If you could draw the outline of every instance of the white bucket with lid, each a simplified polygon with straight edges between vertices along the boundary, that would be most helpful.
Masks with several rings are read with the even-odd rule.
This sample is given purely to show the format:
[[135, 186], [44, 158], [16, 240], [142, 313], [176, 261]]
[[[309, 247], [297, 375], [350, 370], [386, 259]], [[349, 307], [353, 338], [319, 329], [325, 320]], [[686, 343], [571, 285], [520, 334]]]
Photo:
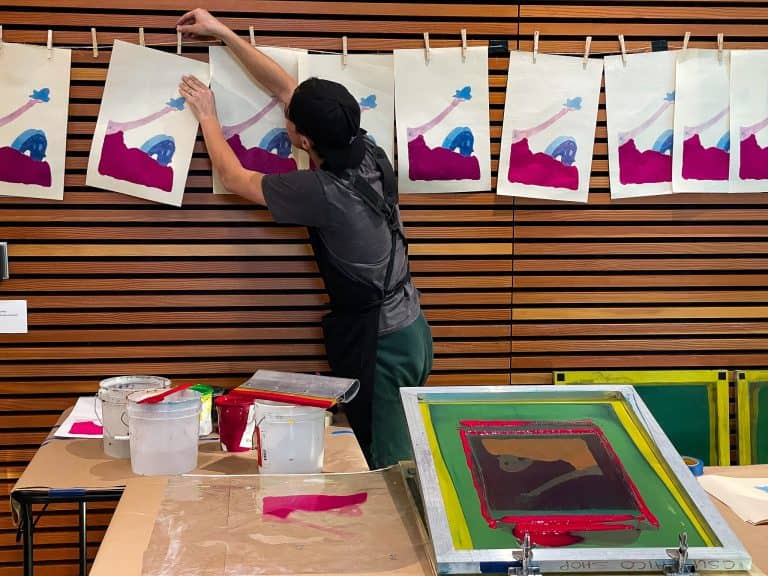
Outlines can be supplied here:
[[187, 389], [168, 396], [158, 403], [138, 404], [139, 400], [162, 392], [162, 389], [133, 393], [128, 399], [129, 434], [131, 465], [134, 474], [151, 476], [183, 474], [197, 468], [199, 419], [201, 407], [200, 392]]
[[321, 408], [294, 405], [256, 399], [256, 438], [260, 473], [267, 474], [297, 473], [302, 474], [321, 473], [323, 464], [325, 428], [325, 410]]
[[152, 389], [168, 389], [171, 383], [169, 379], [157, 376], [140, 375], [112, 377], [102, 380], [99, 386], [98, 397], [101, 402], [101, 415], [97, 412], [97, 416], [103, 427], [103, 449], [106, 454], [115, 458], [130, 458], [130, 446], [128, 438], [129, 431], [126, 410], [128, 396], [138, 391]]

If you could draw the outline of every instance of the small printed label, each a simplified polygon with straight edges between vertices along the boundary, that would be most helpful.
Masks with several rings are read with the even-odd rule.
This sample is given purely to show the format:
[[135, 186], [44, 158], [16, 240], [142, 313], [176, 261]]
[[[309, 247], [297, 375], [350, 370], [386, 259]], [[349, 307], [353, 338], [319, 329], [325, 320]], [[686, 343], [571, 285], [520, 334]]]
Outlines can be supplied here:
[[256, 425], [255, 418], [255, 407], [252, 403], [249, 408], [248, 420], [244, 431], [240, 441], [240, 448], [253, 449], [253, 438]]
[[27, 314], [27, 301], [23, 300], [0, 300], [0, 333], [10, 334], [13, 333], [28, 333]]

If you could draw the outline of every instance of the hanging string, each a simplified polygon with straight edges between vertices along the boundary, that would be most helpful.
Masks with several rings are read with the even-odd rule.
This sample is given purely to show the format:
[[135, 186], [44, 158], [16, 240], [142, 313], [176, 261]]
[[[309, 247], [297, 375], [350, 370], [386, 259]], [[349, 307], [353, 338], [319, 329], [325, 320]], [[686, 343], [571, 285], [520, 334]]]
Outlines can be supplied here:
[[[308, 51], [317, 54], [323, 54], [341, 56], [343, 52], [335, 50], [307, 49], [294, 47], [274, 46], [289, 50], [302, 51]], [[184, 47], [201, 47], [221, 45], [212, 41], [206, 40], [193, 41], [184, 39]], [[93, 44], [67, 45], [57, 45], [56, 48], [61, 48], [76, 51], [93, 51]], [[147, 47], [177, 47], [177, 43], [175, 40], [171, 42], [158, 42], [150, 44], [146, 44]], [[651, 52], [653, 48], [649, 45], [645, 47], [626, 50], [626, 54], [644, 53]], [[591, 56], [599, 57], [616, 55], [620, 55], [620, 51], [597, 52], [591, 51]], [[546, 54], [568, 56], [576, 56], [583, 57], [583, 51], [577, 52], [549, 52]], [[99, 45], [97, 50], [112, 50], [112, 44]], [[392, 52], [379, 50], [371, 52]]]

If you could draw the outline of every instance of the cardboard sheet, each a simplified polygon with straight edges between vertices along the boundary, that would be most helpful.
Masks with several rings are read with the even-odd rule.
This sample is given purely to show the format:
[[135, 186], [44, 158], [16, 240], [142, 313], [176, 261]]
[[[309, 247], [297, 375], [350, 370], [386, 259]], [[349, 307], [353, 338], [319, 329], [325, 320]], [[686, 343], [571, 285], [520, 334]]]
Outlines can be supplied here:
[[[76, 488], [96, 489], [123, 488], [130, 479], [137, 477], [131, 471], [130, 460], [110, 458], [104, 454], [101, 439], [60, 439], [50, 438], [44, 442], [15, 485], [12, 491], [36, 489], [42, 490]], [[344, 472], [367, 470], [367, 465], [354, 435], [350, 429], [343, 426], [329, 426], [326, 430], [324, 472]], [[211, 475], [240, 474], [254, 474], [258, 472], [256, 451], [240, 453], [225, 453], [220, 450], [218, 439], [202, 441], [199, 446], [198, 467], [193, 473]]]
[[276, 574], [356, 574], [374, 572], [394, 574], [410, 573], [420, 565], [424, 546], [399, 468], [354, 474], [312, 475], [283, 475], [229, 478], [172, 478], [165, 489], [148, 548], [144, 555], [142, 574], [154, 576]]

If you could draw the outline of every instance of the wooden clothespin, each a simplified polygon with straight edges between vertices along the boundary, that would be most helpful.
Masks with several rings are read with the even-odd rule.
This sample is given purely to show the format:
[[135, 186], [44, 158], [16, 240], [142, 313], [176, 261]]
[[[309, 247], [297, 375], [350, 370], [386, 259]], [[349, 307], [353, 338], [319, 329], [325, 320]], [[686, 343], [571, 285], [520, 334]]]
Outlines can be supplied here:
[[721, 64], [723, 63], [724, 37], [724, 33], [718, 33], [717, 37], [718, 63]]
[[468, 51], [467, 29], [461, 29], [462, 52], [462, 63], [466, 63]]
[[342, 40], [342, 68], [346, 68], [348, 61], [348, 37], [343, 35]]
[[0, 55], [2, 52], [3, 45], [2, 32], [2, 25], [0, 25]]
[[52, 30], [48, 29], [47, 40], [48, 60], [51, 60], [53, 56], [53, 35]]
[[92, 26], [91, 30], [92, 48], [93, 56], [94, 58], [98, 58], [98, 48], [96, 32], [96, 28]]
[[623, 34], [619, 34], [618, 37], [619, 42], [620, 46], [622, 63], [625, 68], [627, 64], [625, 40]]
[[539, 37], [540, 35], [538, 30], [537, 29], [534, 33], [533, 46], [532, 59], [532, 63], [535, 64], [539, 48]]
[[429, 33], [424, 31], [424, 35], [423, 33], [425, 48], [424, 46], [425, 52], [425, 61], [427, 65], [430, 63], [431, 59], [431, 50], [429, 40]]
[[251, 46], [256, 47], [254, 26], [249, 26], [249, 34], [250, 42]]
[[139, 27], [138, 35], [139, 37], [139, 45], [143, 47], [145, 46], [145, 38], [144, 29], [143, 27]]
[[587, 36], [585, 42], [585, 47], [583, 61], [583, 69], [586, 69], [588, 65], [592, 39], [592, 36]]
[[176, 52], [178, 56], [182, 54], [182, 32], [177, 30], [177, 48]]
[[691, 35], [691, 31], [689, 31], [685, 32], [682, 48], [683, 50], [687, 50], [688, 48], [689, 43]]

